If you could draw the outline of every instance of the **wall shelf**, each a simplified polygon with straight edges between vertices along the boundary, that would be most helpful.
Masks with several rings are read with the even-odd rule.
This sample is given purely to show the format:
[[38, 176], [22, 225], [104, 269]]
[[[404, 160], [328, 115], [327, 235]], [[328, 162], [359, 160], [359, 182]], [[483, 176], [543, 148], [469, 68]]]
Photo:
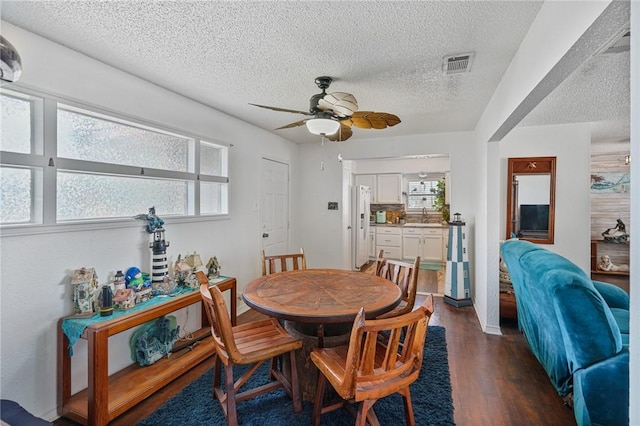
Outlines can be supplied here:
[[599, 248], [600, 245], [607, 247], [607, 252], [611, 257], [614, 263], [618, 264], [616, 260], [621, 257], [611, 256], [611, 253], [625, 253], [628, 258], [629, 248], [629, 243], [613, 243], [607, 242], [602, 239], [591, 239], [591, 248], [590, 265], [592, 274], [610, 275], [629, 276], [629, 271], [604, 271], [597, 268], [598, 263], [600, 262], [599, 251], [602, 252]]

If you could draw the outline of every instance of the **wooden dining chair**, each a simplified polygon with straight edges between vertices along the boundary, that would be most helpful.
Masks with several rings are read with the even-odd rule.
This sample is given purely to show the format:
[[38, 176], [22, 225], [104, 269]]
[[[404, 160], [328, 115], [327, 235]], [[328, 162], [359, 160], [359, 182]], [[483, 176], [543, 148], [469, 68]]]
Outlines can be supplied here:
[[376, 264], [374, 274], [378, 276], [381, 276], [383, 267], [386, 261], [384, 257], [384, 250], [380, 249], [377, 256], [376, 260]]
[[[380, 425], [373, 407], [379, 399], [398, 392], [403, 398], [406, 425], [414, 426], [415, 422], [409, 385], [417, 379], [420, 373], [428, 324], [433, 311], [433, 295], [429, 296], [419, 308], [406, 314], [392, 318], [369, 320], [365, 320], [365, 311], [361, 308], [354, 322], [348, 345], [314, 349], [310, 356], [319, 373], [312, 415], [312, 425], [319, 426], [321, 415], [344, 406], [351, 414], [355, 414], [357, 426], [364, 426], [367, 422], [371, 425]], [[325, 404], [325, 393], [327, 381], [333, 387], [338, 398]], [[360, 401], [360, 406], [356, 414], [352, 404]], [[389, 337], [382, 340], [377, 338], [380, 333], [385, 333]]]
[[[282, 328], [276, 319], [271, 318], [235, 326], [232, 326], [224, 298], [217, 286], [209, 286], [209, 281], [203, 272], [199, 271], [196, 274], [200, 283], [200, 292], [204, 307], [211, 326], [211, 332], [214, 340], [216, 353], [213, 381], [213, 396], [218, 400], [227, 420], [228, 425], [238, 425], [236, 403], [283, 387], [292, 399], [294, 412], [300, 412], [302, 408], [302, 401], [297, 372], [295, 351], [302, 347], [302, 341], [291, 336]], [[266, 360], [270, 360], [269, 383], [258, 387], [239, 392], [239, 390]], [[234, 365], [250, 365], [249, 369], [238, 379], [234, 381], [233, 369]], [[276, 358], [289, 355], [290, 381], [283, 371], [283, 359], [277, 362]], [[222, 364], [224, 364], [224, 386], [223, 382]]]
[[307, 269], [306, 262], [306, 258], [303, 250], [301, 247], [300, 253], [284, 254], [266, 256], [264, 250], [262, 250], [262, 276], [269, 275], [277, 272], [281, 272], [291, 270]]
[[404, 314], [411, 311], [414, 307], [416, 298], [418, 277], [420, 261], [419, 255], [413, 263], [390, 259], [385, 260], [378, 275], [391, 281], [400, 287], [402, 294], [402, 299], [398, 305], [392, 310], [378, 317], [379, 318], [388, 318]]

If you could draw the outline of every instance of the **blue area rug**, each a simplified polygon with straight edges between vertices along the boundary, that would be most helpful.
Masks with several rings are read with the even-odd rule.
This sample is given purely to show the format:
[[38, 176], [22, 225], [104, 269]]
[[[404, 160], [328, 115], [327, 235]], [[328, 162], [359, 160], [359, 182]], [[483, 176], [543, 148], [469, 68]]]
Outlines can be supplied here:
[[[411, 393], [416, 424], [421, 426], [430, 425], [454, 425], [452, 400], [445, 334], [445, 328], [437, 326], [429, 326], [422, 369], [418, 380], [411, 385]], [[163, 426], [178, 425], [183, 426], [226, 425], [225, 419], [217, 401], [212, 399], [212, 369], [199, 378], [145, 419], [138, 423], [139, 426]], [[239, 425], [246, 426], [268, 426], [309, 425], [311, 420], [312, 402], [303, 402], [303, 412], [294, 413], [292, 402], [284, 390], [280, 390], [237, 404]], [[404, 411], [401, 397], [396, 394], [380, 400], [373, 406], [382, 425], [396, 426], [404, 423]], [[323, 425], [339, 426], [354, 425], [354, 420], [345, 410], [341, 409], [323, 415], [321, 419]], [[266, 382], [269, 368], [265, 362], [245, 386], [254, 387]]]

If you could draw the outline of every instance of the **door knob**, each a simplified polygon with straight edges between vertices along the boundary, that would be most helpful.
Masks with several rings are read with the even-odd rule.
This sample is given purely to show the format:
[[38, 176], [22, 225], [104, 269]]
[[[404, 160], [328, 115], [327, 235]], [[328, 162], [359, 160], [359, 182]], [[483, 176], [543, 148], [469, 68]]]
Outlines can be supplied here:
[[263, 233], [262, 236], [264, 238], [268, 238], [269, 236], [269, 234], [267, 233]]

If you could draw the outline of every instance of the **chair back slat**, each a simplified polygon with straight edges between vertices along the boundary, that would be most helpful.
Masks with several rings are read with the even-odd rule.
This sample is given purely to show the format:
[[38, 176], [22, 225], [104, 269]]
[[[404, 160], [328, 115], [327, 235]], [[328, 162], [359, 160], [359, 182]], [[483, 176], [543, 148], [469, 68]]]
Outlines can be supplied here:
[[209, 290], [210, 284], [207, 278], [201, 271], [200, 273], [196, 273], [196, 276], [200, 283], [200, 291], [204, 309], [211, 328], [211, 332], [213, 337], [217, 344], [222, 344], [221, 337], [220, 339], [221, 334], [215, 312], [213, 304]]
[[384, 250], [380, 249], [377, 256], [376, 262], [375, 275], [380, 276], [382, 276], [383, 267], [384, 267], [386, 260], [384, 257]]
[[266, 256], [264, 250], [262, 252], [262, 276], [269, 275], [274, 273], [292, 270], [307, 269], [306, 263], [306, 259], [303, 248], [301, 248], [300, 253], [284, 254]]
[[[389, 280], [398, 285], [402, 293], [402, 299], [405, 303], [404, 308], [400, 310], [394, 309], [391, 316], [395, 316], [404, 314], [412, 310], [416, 300], [418, 273], [419, 273], [420, 257], [416, 257], [413, 263], [406, 262], [392, 259], [385, 259], [382, 265], [378, 276]], [[387, 315], [382, 315], [383, 319]]]
[[237, 363], [243, 363], [242, 356], [237, 347], [233, 335], [233, 328], [228, 310], [223, 295], [217, 286], [213, 286], [209, 287], [209, 282], [206, 276], [202, 271], [197, 271], [196, 276], [201, 285], [200, 289], [204, 306], [212, 329], [212, 334], [217, 345], [227, 353], [232, 362]]

